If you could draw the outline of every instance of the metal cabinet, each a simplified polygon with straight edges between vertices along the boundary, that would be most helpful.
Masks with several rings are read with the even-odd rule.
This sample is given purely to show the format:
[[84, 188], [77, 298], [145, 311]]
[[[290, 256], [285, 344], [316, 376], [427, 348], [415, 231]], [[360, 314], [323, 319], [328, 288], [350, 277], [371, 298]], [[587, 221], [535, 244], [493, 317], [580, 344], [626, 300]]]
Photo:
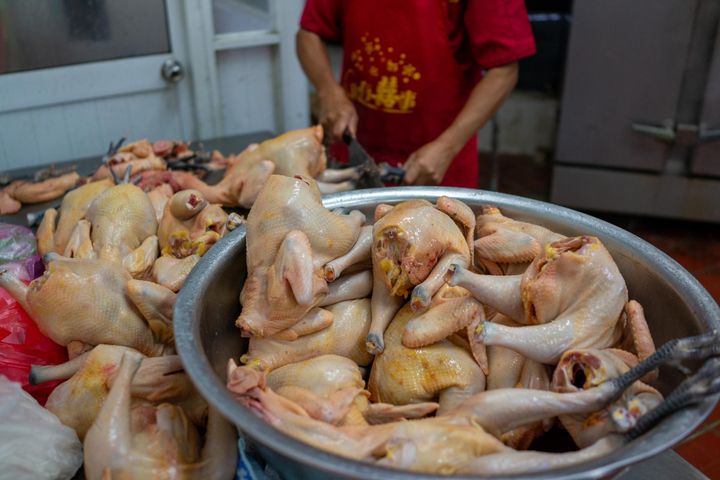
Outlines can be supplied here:
[[720, 132], [720, 2], [714, 0], [605, 0], [576, 0], [574, 7], [551, 192], [551, 201], [577, 208], [720, 222], [720, 142], [711, 142]]

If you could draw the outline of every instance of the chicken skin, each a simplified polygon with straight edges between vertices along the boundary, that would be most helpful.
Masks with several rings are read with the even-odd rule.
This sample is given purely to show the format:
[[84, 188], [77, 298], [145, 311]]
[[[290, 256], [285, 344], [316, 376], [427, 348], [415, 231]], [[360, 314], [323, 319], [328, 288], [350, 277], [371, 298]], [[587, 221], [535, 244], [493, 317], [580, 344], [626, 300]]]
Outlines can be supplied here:
[[[114, 381], [121, 358], [125, 352], [136, 352], [130, 348], [111, 345], [98, 345], [91, 350], [64, 364], [53, 366], [33, 367], [31, 371], [31, 381], [36, 384], [51, 380], [68, 379], [53, 390], [48, 399], [45, 407], [56, 415], [62, 423], [74, 429], [81, 441], [96, 417]], [[196, 425], [203, 426], [207, 418], [207, 404], [195, 389], [186, 374], [182, 372], [182, 363], [177, 355], [158, 357], [143, 357], [141, 364], [132, 381], [131, 388], [133, 397], [156, 403], [167, 401], [182, 404], [185, 410]]]
[[498, 345], [510, 348], [535, 361], [554, 365], [566, 350], [573, 348], [605, 348], [616, 344], [621, 332], [617, 324], [628, 298], [627, 288], [623, 278], [609, 253], [596, 237], [583, 236], [565, 239], [547, 245], [542, 255], [538, 256], [522, 275], [504, 276], [493, 276], [473, 274], [461, 266], [454, 267], [448, 284], [461, 286], [469, 290], [477, 300], [497, 310], [524, 326], [510, 327], [486, 321], [480, 324], [474, 334], [479, 341], [487, 345]]
[[[66, 346], [75, 340], [89, 345], [110, 344], [120, 345], [133, 348], [148, 356], [158, 356], [172, 347], [159, 339], [167, 339], [169, 325], [156, 322], [151, 323], [139, 313], [138, 301], [146, 311], [153, 311], [155, 319], [162, 318], [168, 304], [174, 302], [174, 294], [158, 285], [133, 279], [121, 265], [103, 260], [69, 259], [52, 253], [51, 259], [46, 257], [48, 263], [45, 273], [27, 286], [7, 271], [0, 272], [0, 283], [22, 306], [35, 321], [42, 332], [58, 344]], [[131, 291], [136, 301], [131, 300]]]
[[133, 379], [141, 364], [142, 357], [126, 352], [122, 357], [115, 381], [84, 441], [85, 477], [89, 480], [109, 478], [138, 479], [152, 478], [167, 479], [207, 479], [228, 480], [234, 477], [237, 455], [235, 429], [212, 408], [209, 413], [205, 445], [200, 450], [200, 438], [196, 428], [188, 419], [181, 407], [169, 403], [132, 410], [131, 390]]
[[320, 193], [314, 180], [303, 177], [291, 178], [273, 174], [259, 194], [257, 201], [247, 217], [247, 255], [248, 277], [243, 287], [240, 298], [243, 309], [236, 323], [245, 332], [259, 337], [272, 335], [293, 326], [318, 306], [329, 290], [322, 269], [328, 262], [345, 254], [355, 244], [365, 219], [362, 213], [354, 211], [346, 215], [331, 212], [322, 206]]
[[133, 184], [122, 184], [111, 187], [99, 194], [91, 204], [86, 214], [86, 218], [91, 222], [91, 241], [98, 258], [120, 263], [129, 255], [149, 238], [156, 235], [158, 226], [153, 206], [146, 193]]
[[373, 311], [373, 321], [367, 341], [368, 352], [380, 354], [384, 348], [383, 333], [390, 321], [403, 304], [403, 300], [412, 290], [411, 303], [413, 309], [418, 310], [429, 306], [433, 297], [445, 282], [445, 273], [452, 263], [468, 267], [472, 262], [472, 256], [468, 240], [472, 238], [474, 227], [474, 216], [469, 208], [460, 202], [442, 196], [435, 206], [425, 200], [415, 200], [403, 202], [393, 207], [381, 205], [376, 212], [376, 221], [373, 228], [372, 257], [374, 282], [372, 299]]
[[368, 385], [372, 401], [385, 402], [398, 405], [402, 405], [419, 402], [438, 401], [439, 405], [438, 413], [443, 414], [474, 394], [481, 392], [485, 389], [485, 376], [473, 357], [468, 351], [446, 339], [428, 346], [413, 349], [403, 346], [401, 339], [408, 323], [414, 315], [409, 305], [402, 308], [393, 320], [385, 333], [386, 349], [376, 357], [373, 363]]

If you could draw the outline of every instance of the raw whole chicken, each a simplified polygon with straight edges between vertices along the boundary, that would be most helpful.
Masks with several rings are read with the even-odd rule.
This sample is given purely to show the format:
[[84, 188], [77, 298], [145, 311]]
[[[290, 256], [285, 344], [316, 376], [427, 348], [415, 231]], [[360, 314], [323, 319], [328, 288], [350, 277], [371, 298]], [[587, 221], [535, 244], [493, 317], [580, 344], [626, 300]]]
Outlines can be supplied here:
[[360, 177], [357, 169], [326, 170], [326, 155], [322, 144], [323, 132], [321, 126], [291, 131], [258, 144], [253, 144], [237, 156], [229, 158], [224, 177], [220, 182], [214, 185], [209, 185], [191, 174], [183, 172], [173, 172], [171, 180], [179, 185], [181, 189], [195, 189], [201, 191], [209, 202], [221, 204], [225, 206], [250, 208], [254, 203], [262, 188], [272, 174], [290, 177], [299, 176], [316, 179], [319, 189], [324, 193], [348, 190], [354, 187], [354, 180]]
[[397, 405], [431, 401], [439, 401], [438, 415], [450, 410], [471, 396], [485, 390], [485, 376], [470, 352], [448, 340], [442, 340], [431, 345], [419, 348], [408, 348], [402, 345], [401, 339], [408, 323], [414, 314], [409, 305], [401, 309], [389, 326], [385, 334], [386, 349], [377, 355], [373, 363], [368, 385], [372, 401], [386, 402]]
[[512, 463], [507, 461], [509, 456], [522, 466], [522, 472], [542, 471], [549, 465], [554, 468], [601, 456], [619, 447], [623, 443], [619, 437], [608, 437], [586, 450], [564, 454], [532, 452], [517, 452], [503, 445], [497, 438], [501, 434], [523, 425], [559, 415], [589, 413], [602, 409], [622, 393], [622, 385], [607, 382], [595, 388], [567, 394], [525, 389], [503, 389], [483, 392], [470, 397], [445, 415], [420, 420], [395, 422], [371, 426], [334, 426], [310, 417], [302, 407], [278, 395], [267, 387], [263, 373], [246, 367], [238, 367], [230, 359], [228, 370], [228, 388], [238, 400], [274, 427], [293, 437], [316, 447], [342, 456], [415, 471], [448, 474], [456, 473], [481, 474], [488, 472], [497, 473], [518, 470]]
[[477, 300], [488, 305], [524, 326], [510, 327], [486, 321], [480, 324], [473, 334], [485, 345], [498, 345], [510, 348], [533, 360], [548, 364], [555, 364], [566, 350], [573, 348], [606, 348], [615, 344], [621, 334], [618, 322], [628, 297], [626, 284], [609, 253], [597, 237], [581, 236], [558, 241], [547, 245], [542, 255], [538, 256], [522, 275], [494, 276], [473, 274], [460, 265], [454, 267], [448, 283], [468, 289]]
[[236, 323], [245, 332], [259, 337], [272, 335], [292, 327], [318, 306], [329, 290], [323, 275], [323, 265], [349, 251], [356, 241], [366, 217], [356, 210], [345, 215], [331, 212], [323, 207], [320, 194], [315, 181], [310, 178], [273, 175], [265, 184], [247, 218], [247, 257], [248, 277], [243, 287], [240, 298], [243, 309]]
[[361, 367], [371, 364], [372, 356], [364, 349], [364, 341], [370, 325], [370, 301], [366, 299], [360, 299], [341, 302], [327, 307], [327, 311], [332, 315], [333, 320], [330, 326], [314, 333], [306, 335], [294, 340], [287, 340], [270, 337], [266, 338], [251, 337], [248, 346], [248, 352], [240, 359], [249, 366], [262, 370], [272, 370], [291, 363], [297, 362], [322, 355], [332, 354], [347, 357]]
[[[109, 390], [113, 383], [121, 358], [125, 352], [136, 352], [130, 348], [111, 345], [98, 345], [91, 350], [61, 365], [38, 367], [34, 366], [31, 371], [31, 382], [36, 384], [51, 380], [68, 379], [53, 390], [44, 406], [58, 416], [62, 423], [74, 429], [82, 441], [89, 429], [107, 396]], [[207, 418], [207, 404], [197, 392], [187, 376], [183, 371], [182, 363], [177, 355], [150, 358], [143, 357], [141, 365], [133, 379], [131, 389], [134, 398], [141, 398], [154, 403], [169, 401], [182, 405], [185, 411], [196, 425], [203, 426]]]
[[139, 354], [125, 353], [122, 357], [116, 378], [93, 424], [87, 433], [84, 443], [85, 477], [89, 480], [112, 478], [142, 479], [149, 478], [180, 479], [207, 479], [228, 480], [233, 477], [236, 465], [237, 451], [234, 428], [213, 409], [209, 411], [208, 425], [204, 447], [200, 449], [199, 435], [195, 427], [187, 418], [182, 408], [172, 404], [164, 403], [156, 407], [148, 406], [140, 411], [131, 409], [131, 388], [133, 379], [143, 359]]
[[430, 402], [404, 406], [398, 406], [380, 403], [369, 403], [361, 370], [356, 363], [347, 358], [336, 355], [322, 355], [308, 360], [289, 364], [274, 370], [267, 375], [267, 384], [275, 392], [295, 402], [307, 411], [311, 417], [333, 424], [344, 425], [362, 425], [383, 423], [408, 418], [423, 417], [437, 409], [437, 404]]
[[[661, 403], [663, 398], [659, 391], [637, 380], [625, 391], [621, 397], [606, 408], [587, 414], [561, 415], [560, 420], [579, 448], [587, 447], [611, 433], [618, 432], [620, 428], [633, 424], [643, 415]], [[635, 366], [637, 360], [633, 355], [621, 350], [609, 349], [604, 350], [588, 349], [573, 349], [565, 352], [557, 366], [552, 380], [552, 390], [563, 393], [576, 392], [594, 387], [612, 378], [618, 377], [629, 370], [630, 366]]]
[[425, 200], [415, 200], [403, 202], [395, 206], [381, 205], [376, 209], [376, 220], [373, 230], [372, 257], [374, 282], [372, 300], [372, 324], [367, 341], [368, 351], [374, 354], [381, 353], [384, 348], [383, 333], [390, 321], [403, 304], [403, 299], [412, 291], [411, 304], [415, 310], [430, 306], [433, 297], [445, 282], [445, 273], [453, 263], [467, 267], [472, 264], [472, 253], [470, 247], [475, 221], [472, 211], [464, 203], [441, 196], [435, 206]]
[[314, 418], [333, 424], [344, 424], [353, 423], [366, 424], [362, 412], [367, 411], [368, 401], [364, 389], [364, 382], [361, 371], [357, 364], [348, 358], [330, 354], [318, 356], [310, 359], [288, 364], [274, 370], [267, 375], [267, 385], [277, 393], [299, 404]]
[[63, 255], [74, 229], [79, 221], [85, 217], [88, 209], [97, 196], [114, 185], [110, 179], [89, 183], [67, 193], [62, 201], [59, 212], [53, 208], [46, 210], [37, 232], [39, 254], [43, 255], [53, 252]]
[[172, 349], [172, 329], [169, 321], [175, 294], [160, 285], [133, 279], [121, 265], [104, 260], [71, 259], [52, 254], [45, 257], [48, 263], [45, 273], [27, 286], [7, 271], [0, 271], [0, 285], [14, 297], [35, 321], [42, 332], [58, 344], [66, 346], [75, 340], [88, 345], [111, 344], [131, 347], [149, 356], [157, 356]]

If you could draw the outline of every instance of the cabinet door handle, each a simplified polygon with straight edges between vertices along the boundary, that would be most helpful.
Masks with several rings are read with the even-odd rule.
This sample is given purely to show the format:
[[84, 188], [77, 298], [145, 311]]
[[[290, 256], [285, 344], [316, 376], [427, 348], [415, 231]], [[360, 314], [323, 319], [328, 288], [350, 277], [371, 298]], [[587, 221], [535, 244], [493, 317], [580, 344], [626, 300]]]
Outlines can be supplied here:
[[633, 131], [655, 138], [657, 140], [669, 143], [674, 142], [676, 137], [675, 129], [665, 125], [650, 124], [638, 122], [633, 122], [632, 127]]

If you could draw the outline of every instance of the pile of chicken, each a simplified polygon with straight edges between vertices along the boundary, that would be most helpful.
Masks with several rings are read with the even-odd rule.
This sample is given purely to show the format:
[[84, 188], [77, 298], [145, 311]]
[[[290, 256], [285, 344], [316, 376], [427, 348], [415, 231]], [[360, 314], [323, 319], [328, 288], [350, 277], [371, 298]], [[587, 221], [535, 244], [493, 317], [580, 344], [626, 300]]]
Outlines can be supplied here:
[[[181, 190], [192, 189], [200, 191], [209, 202], [228, 207], [250, 208], [263, 185], [273, 173], [284, 175], [303, 175], [315, 178], [324, 193], [352, 190], [361, 174], [358, 168], [328, 169], [323, 144], [323, 131], [321, 126], [291, 131], [258, 144], [251, 144], [238, 155], [225, 156], [217, 150], [209, 154], [200, 150], [193, 150], [187, 142], [159, 140], [152, 143], [145, 139], [122, 145], [124, 139], [111, 144], [103, 163], [89, 178], [83, 178], [76, 172], [56, 172], [54, 168], [43, 170], [35, 181], [17, 180], [0, 190], [0, 215], [13, 214], [19, 211], [23, 204], [41, 203], [61, 197], [67, 192], [82, 184], [110, 179], [125, 178], [138, 185], [154, 199], [168, 197]], [[216, 184], [209, 185], [202, 179], [208, 172], [223, 169], [225, 176]]]
[[232, 227], [233, 221], [219, 205], [209, 203], [199, 191], [185, 190], [174, 194], [161, 205], [136, 185], [103, 179], [82, 186], [65, 195], [59, 210], [48, 210], [38, 231], [38, 244], [47, 267], [44, 275], [27, 285], [7, 271], [0, 272], [0, 285], [13, 295], [48, 337], [67, 348], [70, 360], [66, 364], [32, 368], [30, 381], [36, 383], [61, 379], [66, 380], [52, 392], [45, 406], [84, 441], [85, 477], [89, 479], [112, 478], [211, 478], [226, 480], [234, 476], [236, 453], [234, 428], [207, 404], [190, 382], [174, 349], [172, 313], [177, 291], [200, 256]]
[[[272, 176], [261, 191], [247, 218], [247, 278], [240, 297], [242, 311], [236, 322], [250, 342], [239, 367], [231, 358], [228, 369], [228, 388], [242, 404], [286, 434], [319, 448], [349, 458], [420, 472], [451, 474], [491, 474], [542, 471], [600, 456], [623, 444], [622, 436], [642, 414], [663, 400], [659, 392], [640, 380], [618, 397], [606, 380], [619, 376], [655, 350], [640, 304], [629, 299], [625, 281], [601, 240], [591, 236], [566, 237], [537, 225], [512, 220], [490, 205], [476, 215], [465, 203], [441, 196], [435, 204], [420, 199], [376, 207], [373, 223], [359, 211], [330, 211], [323, 207], [316, 181], [306, 176]], [[556, 423], [566, 429], [580, 450], [558, 454], [528, 451], [529, 446]]]

